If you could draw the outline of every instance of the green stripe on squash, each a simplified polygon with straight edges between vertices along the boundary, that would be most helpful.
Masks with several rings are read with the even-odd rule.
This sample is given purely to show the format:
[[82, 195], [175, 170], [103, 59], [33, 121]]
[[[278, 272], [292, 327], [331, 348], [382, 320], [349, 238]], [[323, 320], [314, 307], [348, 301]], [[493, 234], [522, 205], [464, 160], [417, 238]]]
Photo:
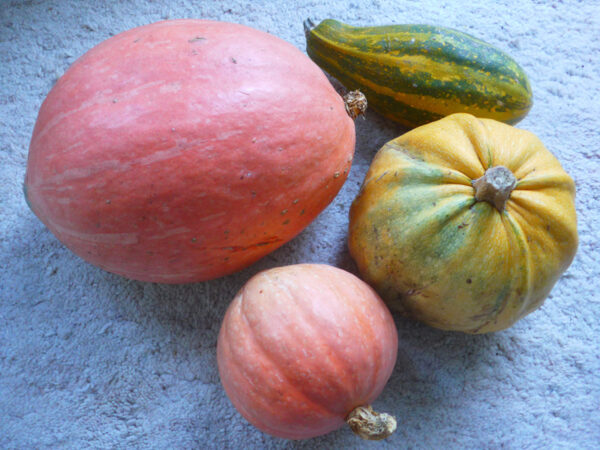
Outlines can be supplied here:
[[366, 95], [371, 108], [389, 118], [409, 127], [415, 127], [457, 112], [464, 112], [513, 124], [525, 117], [532, 105], [532, 92], [525, 72], [510, 56], [482, 40], [452, 29], [427, 25], [401, 25], [370, 27], [353, 27], [328, 18], [316, 26], [307, 19], [305, 25], [308, 55], [324, 70], [337, 79], [349, 90], [359, 89]]

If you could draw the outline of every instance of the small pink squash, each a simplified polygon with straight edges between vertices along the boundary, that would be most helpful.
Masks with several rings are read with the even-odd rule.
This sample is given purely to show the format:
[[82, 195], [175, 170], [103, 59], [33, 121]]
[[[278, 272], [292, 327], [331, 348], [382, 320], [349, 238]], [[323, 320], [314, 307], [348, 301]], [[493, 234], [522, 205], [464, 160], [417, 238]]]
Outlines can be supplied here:
[[264, 271], [252, 277], [239, 292], [227, 310], [218, 338], [217, 355], [220, 377], [226, 392], [235, 407], [249, 422], [266, 433], [287, 439], [305, 439], [331, 432], [348, 423], [354, 432], [366, 439], [383, 439], [394, 431], [396, 423], [392, 415], [375, 413], [369, 406], [382, 391], [391, 374], [396, 361], [398, 344], [396, 327], [389, 311], [377, 294], [365, 282], [345, 271], [331, 266], [318, 264], [298, 264]]

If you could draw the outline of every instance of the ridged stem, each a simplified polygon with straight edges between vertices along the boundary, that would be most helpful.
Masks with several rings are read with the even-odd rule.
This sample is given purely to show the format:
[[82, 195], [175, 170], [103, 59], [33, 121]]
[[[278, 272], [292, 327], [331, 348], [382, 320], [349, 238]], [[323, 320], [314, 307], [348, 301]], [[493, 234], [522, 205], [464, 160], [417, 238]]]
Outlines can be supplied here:
[[502, 212], [509, 197], [516, 184], [517, 180], [511, 171], [507, 168], [503, 166], [496, 166], [486, 170], [483, 176], [473, 181], [472, 184], [475, 190], [475, 199], [478, 201], [487, 201], [496, 207], [498, 211]]
[[357, 407], [350, 413], [346, 419], [347, 424], [349, 425], [353, 432], [363, 439], [370, 440], [381, 440], [390, 436], [397, 429], [397, 423], [395, 418], [388, 414], [375, 412], [370, 405]]
[[304, 30], [305, 34], [307, 34], [311, 32], [316, 26], [314, 22], [309, 18], [308, 18], [303, 22]]

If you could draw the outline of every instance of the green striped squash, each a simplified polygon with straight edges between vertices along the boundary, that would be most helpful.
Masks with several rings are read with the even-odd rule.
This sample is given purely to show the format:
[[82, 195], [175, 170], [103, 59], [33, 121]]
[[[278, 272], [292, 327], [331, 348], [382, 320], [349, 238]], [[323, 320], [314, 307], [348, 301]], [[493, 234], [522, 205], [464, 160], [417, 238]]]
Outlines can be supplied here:
[[515, 124], [524, 117], [532, 106], [532, 92], [526, 74], [513, 58], [489, 44], [472, 36], [449, 28], [427, 25], [400, 25], [368, 27], [353, 27], [328, 18], [316, 26], [308, 19], [304, 24], [307, 42], [307, 53], [321, 68], [337, 79], [349, 90], [360, 89], [366, 96], [371, 109], [410, 128], [434, 121], [453, 113], [462, 112], [511, 124]]

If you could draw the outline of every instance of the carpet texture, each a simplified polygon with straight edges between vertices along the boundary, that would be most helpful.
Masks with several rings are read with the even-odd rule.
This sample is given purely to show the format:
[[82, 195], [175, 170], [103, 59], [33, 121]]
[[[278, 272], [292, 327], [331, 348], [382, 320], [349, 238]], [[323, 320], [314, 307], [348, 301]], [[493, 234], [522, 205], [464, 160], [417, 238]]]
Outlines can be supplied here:
[[[590, 449], [600, 447], [600, 221], [600, 137], [600, 4], [596, 1], [402, 1], [293, 1], [284, 3], [263, 1], [69, 1], [65, 0], [1, 1], [0, 14], [0, 448], [187, 448], [474, 448], [557, 448]], [[210, 282], [174, 286], [130, 281], [88, 265], [61, 245], [28, 209], [22, 193], [29, 141], [40, 104], [61, 74], [83, 53], [108, 37], [133, 27], [169, 18], [200, 18], [237, 22], [275, 34], [305, 51], [302, 23], [309, 16], [317, 21], [330, 17], [352, 24], [427, 23], [456, 28], [484, 39], [512, 55], [528, 73], [534, 93], [534, 107], [518, 126], [536, 133], [576, 181], [580, 246], [573, 264], [556, 285], [543, 307], [505, 331], [478, 337], [441, 331], [395, 316], [399, 332], [399, 356], [394, 373], [374, 407], [398, 416], [398, 432], [382, 443], [363, 442], [346, 429], [307, 441], [293, 442], [267, 436], [248, 424], [231, 405], [220, 385], [214, 348], [221, 320], [232, 296], [253, 274], [270, 267], [303, 262], [329, 263], [357, 273], [346, 246], [349, 206], [377, 149], [404, 130], [373, 112], [357, 122], [356, 158], [348, 180], [331, 205], [297, 238], [242, 272]]]

